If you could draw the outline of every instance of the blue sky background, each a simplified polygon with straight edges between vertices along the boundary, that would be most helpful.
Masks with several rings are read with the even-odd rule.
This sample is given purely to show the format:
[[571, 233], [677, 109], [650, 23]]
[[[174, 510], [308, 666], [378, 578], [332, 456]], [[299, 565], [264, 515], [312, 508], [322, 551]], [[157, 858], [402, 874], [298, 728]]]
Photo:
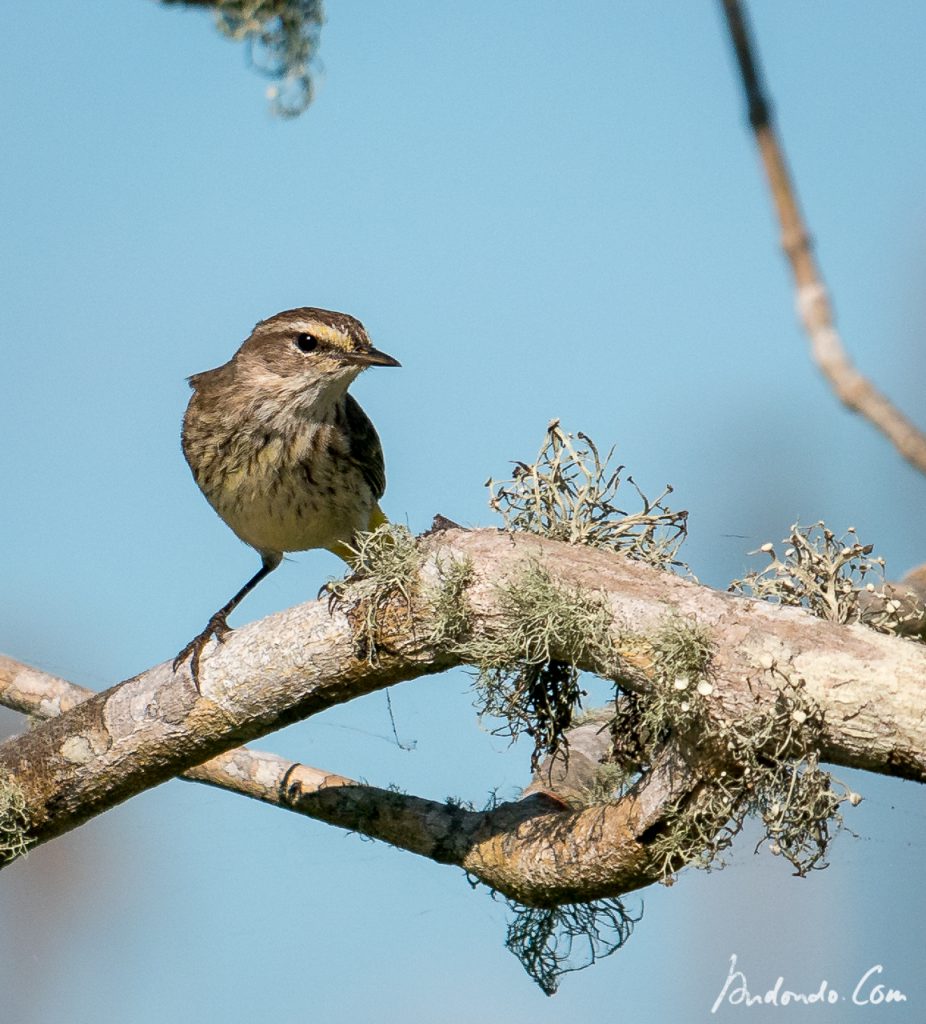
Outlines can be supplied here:
[[[894, 576], [926, 558], [922, 534], [926, 484], [866, 425], [841, 409], [810, 365], [715, 3], [511, 0], [501, 3], [328, 0], [317, 103], [298, 121], [273, 120], [241, 50], [213, 32], [208, 16], [139, 0], [11, 7], [4, 26], [0, 160], [3, 354], [0, 651], [99, 689], [172, 655], [258, 564], [198, 495], [178, 448], [187, 375], [223, 363], [259, 318], [304, 303], [353, 312], [404, 369], [366, 374], [353, 388], [382, 434], [389, 474], [386, 512], [420, 531], [437, 511], [466, 524], [492, 523], [482, 482], [535, 452], [551, 416], [610, 445], [650, 492], [670, 481], [691, 516], [687, 559], [703, 581], [721, 587], [747, 566], [746, 552], [818, 517], [876, 543]], [[3, 1023], [317, 1021], [733, 1021], [746, 1009], [709, 1010], [735, 952], [756, 991], [785, 975], [787, 986], [813, 992], [823, 978], [845, 994], [873, 963], [910, 1001], [878, 1011], [879, 1021], [924, 1019], [923, 790], [915, 785], [840, 771], [866, 798], [833, 848], [833, 867], [802, 881], [744, 836], [723, 873], [686, 872], [675, 887], [645, 892], [646, 914], [626, 948], [544, 998], [503, 946], [507, 912], [455, 871], [205, 787], [173, 782], [135, 799], [4, 871], [0, 888], [0, 983]], [[780, 124], [847, 343], [857, 363], [923, 425], [926, 246], [925, 6], [913, 2], [816, 4], [782, 0], [751, 5]], [[403, 751], [394, 743], [382, 693], [270, 736], [262, 746], [323, 768], [436, 798], [510, 796], [528, 780], [528, 749], [493, 738], [477, 724], [465, 672], [398, 686], [391, 695]], [[327, 554], [296, 554], [240, 610], [238, 623], [310, 598], [338, 565]], [[869, 1021], [871, 1011], [845, 1004], [813, 1011], [814, 1021]], [[748, 1012], [750, 1021], [804, 1019], [795, 1008]]]

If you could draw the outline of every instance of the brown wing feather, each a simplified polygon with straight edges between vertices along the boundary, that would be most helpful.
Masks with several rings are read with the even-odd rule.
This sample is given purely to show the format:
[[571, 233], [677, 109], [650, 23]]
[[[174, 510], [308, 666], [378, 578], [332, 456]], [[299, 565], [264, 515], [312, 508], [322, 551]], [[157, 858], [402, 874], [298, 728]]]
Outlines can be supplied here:
[[346, 422], [349, 439], [349, 458], [360, 470], [364, 478], [370, 487], [377, 502], [385, 492], [386, 482], [384, 459], [380, 440], [372, 423], [359, 404], [351, 395], [347, 393], [345, 405]]

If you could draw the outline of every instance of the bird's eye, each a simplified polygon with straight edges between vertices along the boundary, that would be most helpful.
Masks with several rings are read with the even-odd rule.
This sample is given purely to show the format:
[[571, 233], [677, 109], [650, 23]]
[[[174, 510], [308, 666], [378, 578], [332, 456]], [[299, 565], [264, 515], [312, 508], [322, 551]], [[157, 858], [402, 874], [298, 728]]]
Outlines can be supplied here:
[[296, 347], [303, 353], [308, 353], [314, 351], [318, 345], [318, 340], [314, 335], [307, 333], [300, 333], [296, 335], [295, 342]]

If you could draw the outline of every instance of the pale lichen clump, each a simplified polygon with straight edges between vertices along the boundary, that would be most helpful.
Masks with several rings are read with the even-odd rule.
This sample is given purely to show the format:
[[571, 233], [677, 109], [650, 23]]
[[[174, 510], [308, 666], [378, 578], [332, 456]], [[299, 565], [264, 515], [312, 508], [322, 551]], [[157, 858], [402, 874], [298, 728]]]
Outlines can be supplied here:
[[498, 585], [500, 624], [490, 633], [471, 638], [464, 646], [466, 658], [479, 669], [476, 684], [481, 713], [505, 720], [499, 731], [514, 738], [524, 732], [535, 740], [531, 767], [535, 769], [542, 755], [555, 753], [562, 745], [565, 731], [572, 725], [583, 695], [579, 682], [580, 663], [609, 663], [615, 661], [610, 609], [602, 595], [557, 583], [539, 561], [526, 562], [520, 574]]
[[326, 586], [331, 605], [347, 606], [357, 629], [360, 652], [371, 664], [375, 662], [383, 618], [396, 595], [402, 598], [405, 608], [409, 611], [423, 557], [415, 538], [405, 526], [385, 523], [373, 531], [357, 535], [346, 553], [353, 572], [344, 579], [330, 580]]
[[736, 721], [707, 717], [702, 718], [703, 742], [719, 748], [725, 768], [709, 776], [697, 792], [674, 808], [651, 850], [662, 862], [663, 875], [667, 880], [688, 863], [702, 868], [723, 867], [725, 852], [751, 815], [763, 823], [763, 839], [773, 854], [785, 857], [799, 876], [826, 865], [830, 841], [843, 824], [840, 807], [845, 801], [855, 805], [862, 799], [820, 768], [818, 746], [822, 715], [805, 694], [800, 683], [787, 682], [780, 688], [774, 707], [753, 712]]
[[648, 649], [647, 685], [618, 690], [611, 727], [612, 745], [607, 761], [615, 766], [613, 800], [618, 799], [649, 769], [667, 743], [674, 742], [700, 751], [699, 782], [670, 808], [649, 850], [661, 876], [668, 881], [685, 865], [707, 868], [724, 866], [724, 855], [750, 816], [759, 819], [770, 851], [790, 861], [798, 875], [825, 866], [830, 840], [842, 824], [840, 804], [861, 800], [820, 768], [818, 748], [823, 715], [809, 699], [799, 676], [781, 677], [773, 707], [764, 706], [731, 721], [712, 707], [716, 687], [712, 675], [712, 647], [709, 633], [696, 622], [671, 613], [651, 637], [621, 637], [621, 648], [633, 644], [638, 653]]
[[19, 786], [11, 779], [5, 776], [0, 776], [0, 865], [8, 863], [26, 854], [29, 844], [27, 836], [29, 823], [24, 796]]
[[613, 776], [619, 783], [612, 792], [611, 800], [619, 799], [650, 765], [660, 749], [670, 737], [693, 734], [697, 730], [703, 731], [707, 718], [703, 699], [714, 691], [710, 681], [712, 644], [709, 632], [695, 621], [673, 612], [667, 615], [650, 636], [626, 633], [621, 636], [618, 645], [622, 651], [634, 651], [634, 660], [644, 667], [625, 672], [625, 681], [616, 683], [614, 713], [609, 723], [612, 742], [607, 762], [614, 767]]
[[325, 588], [332, 606], [346, 606], [357, 630], [359, 647], [371, 664], [375, 661], [384, 618], [395, 597], [409, 613], [415, 596], [428, 608], [431, 626], [428, 641], [434, 646], [459, 651], [471, 629], [472, 614], [466, 592], [473, 579], [473, 565], [470, 558], [438, 557], [436, 566], [438, 583], [434, 586], [421, 588], [419, 573], [426, 557], [417, 540], [405, 526], [385, 523], [372, 532], [357, 534], [351, 546], [345, 546], [345, 556], [353, 569], [346, 578], [329, 580]]
[[682, 565], [676, 558], [687, 532], [687, 512], [670, 510], [662, 501], [673, 491], [668, 485], [655, 500], [649, 501], [630, 476], [625, 477], [643, 506], [635, 511], [626, 511], [616, 504], [622, 483], [623, 466], [610, 467], [614, 449], [602, 460], [594, 443], [583, 432], [574, 436], [561, 430], [558, 419], [548, 425], [545, 440], [534, 463], [515, 462], [512, 479], [502, 481], [488, 480], [486, 485], [491, 490], [490, 507], [501, 515], [506, 530], [528, 532], [571, 543], [614, 550], [663, 569]]
[[438, 583], [428, 595], [432, 623], [430, 641], [435, 646], [447, 645], [454, 649], [468, 638], [472, 628], [473, 615], [467, 596], [467, 589], [474, 579], [474, 567], [471, 558], [456, 559], [452, 558], [440, 558], [437, 563]]
[[906, 633], [908, 624], [918, 622], [922, 615], [922, 604], [914, 594], [898, 594], [896, 586], [886, 589], [883, 558], [872, 557], [873, 545], [860, 543], [852, 526], [840, 538], [821, 521], [807, 528], [793, 524], [783, 557], [779, 557], [773, 544], [765, 543], [755, 554], [766, 554], [771, 561], [764, 570], [751, 572], [730, 584], [731, 591], [784, 605], [803, 607], [818, 617], [840, 624], [860, 622], [884, 633]]
[[[526, 733], [534, 738], [533, 768], [542, 756], [566, 747], [565, 735], [582, 701], [578, 664], [594, 660], [600, 670], [617, 666], [609, 609], [603, 596], [557, 585], [538, 563], [500, 588], [505, 625], [490, 638], [480, 637], [467, 651], [479, 671], [477, 685], [482, 713], [501, 717], [510, 736]], [[534, 463], [516, 462], [511, 480], [489, 480], [490, 506], [501, 515], [506, 531], [532, 533], [569, 543], [610, 550], [663, 569], [683, 566], [676, 558], [686, 535], [687, 512], [671, 510], [663, 501], [672, 490], [669, 486], [654, 500], [648, 499], [629, 476], [625, 478], [642, 507], [631, 512], [617, 504], [624, 466], [612, 466], [613, 447], [603, 460], [592, 440], [582, 433], [574, 436], [561, 430], [558, 419], [548, 425], [544, 442]]]
[[694, 620], [672, 613], [666, 617], [651, 637], [646, 638], [651, 651], [651, 668], [648, 674], [649, 684], [640, 711], [640, 728], [658, 742], [669, 732], [681, 733], [699, 723], [703, 715], [699, 698], [709, 694], [711, 685], [708, 680], [712, 648], [710, 633]]

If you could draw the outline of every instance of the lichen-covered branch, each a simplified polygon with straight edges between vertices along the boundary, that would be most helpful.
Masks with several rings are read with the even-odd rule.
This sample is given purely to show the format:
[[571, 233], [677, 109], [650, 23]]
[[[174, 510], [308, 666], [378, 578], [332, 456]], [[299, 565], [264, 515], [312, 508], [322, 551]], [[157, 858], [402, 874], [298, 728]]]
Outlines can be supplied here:
[[[926, 779], [926, 645], [855, 627], [822, 622], [799, 610], [783, 609], [711, 590], [615, 553], [493, 530], [444, 530], [419, 541], [412, 575], [385, 595], [366, 588], [358, 605], [347, 588], [338, 601], [312, 602], [242, 628], [206, 651], [197, 694], [186, 671], [163, 665], [68, 709], [68, 694], [48, 691], [48, 707], [64, 713], [0, 747], [0, 772], [14, 780], [23, 797], [29, 842], [45, 841], [132, 795], [297, 719], [390, 684], [474, 661], [471, 655], [511, 636], [510, 585], [538, 567], [567, 594], [594, 594], [607, 612], [610, 641], [559, 652], [554, 639], [546, 655], [575, 657], [582, 668], [616, 679], [629, 694], [667, 686], [667, 695], [686, 696], [687, 673], [706, 672], [697, 684], [698, 708], [721, 728], [779, 705], [783, 691], [799, 690], [807, 704], [823, 710], [816, 740], [824, 760], [920, 780]], [[480, 814], [340, 781], [319, 786], [314, 770], [273, 762], [254, 794], [263, 799], [275, 787], [281, 804], [461, 866], [526, 903], [593, 899], [646, 884], [658, 875], [654, 850], [669, 804], [698, 805], [700, 779], [718, 752], [680, 745], [652, 757], [642, 778], [619, 798], [581, 810], [530, 800]], [[26, 693], [38, 683], [21, 674], [3, 703], [27, 705]], [[225, 763], [231, 775], [242, 774], [237, 751]], [[459, 605], [456, 617], [438, 598], [452, 594]]]
[[740, 0], [721, 0], [747, 100], [749, 121], [755, 137], [782, 232], [781, 243], [792, 270], [797, 290], [797, 309], [804, 328], [810, 340], [812, 356], [842, 403], [864, 417], [885, 435], [901, 455], [922, 472], [926, 473], [926, 434], [911, 421], [854, 366], [845, 349], [835, 324], [831, 303], [813, 252], [812, 239], [804, 220], [782, 147], [773, 123], [771, 106], [765, 93], [749, 29]]

